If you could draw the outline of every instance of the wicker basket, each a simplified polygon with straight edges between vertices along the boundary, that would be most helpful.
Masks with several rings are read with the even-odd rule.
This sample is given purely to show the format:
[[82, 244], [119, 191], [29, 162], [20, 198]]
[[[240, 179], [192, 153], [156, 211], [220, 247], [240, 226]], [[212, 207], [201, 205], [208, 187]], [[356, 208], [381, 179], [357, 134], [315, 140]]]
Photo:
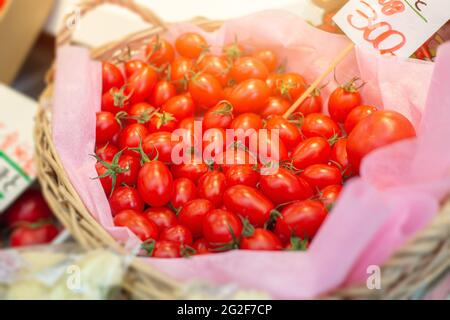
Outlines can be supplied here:
[[[448, 270], [450, 266], [450, 201], [442, 204], [441, 211], [427, 228], [419, 233], [405, 246], [394, 255], [381, 269], [381, 290], [369, 290], [366, 285], [339, 289], [321, 298], [330, 299], [406, 299], [415, 297], [418, 290], [426, 289]], [[67, 177], [52, 141], [49, 108], [53, 90], [51, 70], [47, 80], [48, 84], [40, 99], [40, 107], [37, 115], [35, 133], [38, 174], [45, 198], [59, 219], [81, 245], [88, 250], [106, 245], [123, 254], [124, 249], [109, 235], [89, 213]], [[129, 47], [133, 50], [141, 49], [152, 35], [165, 32], [166, 26], [155, 14], [131, 1], [123, 0], [90, 0], [79, 3], [81, 16], [104, 3], [116, 4], [133, 11], [153, 27], [132, 35], [121, 41], [113, 42], [92, 51], [92, 57], [101, 60], [113, 60], [118, 58], [122, 49]], [[124, 287], [134, 298], [155, 299], [166, 299], [183, 298], [183, 286], [140, 260], [136, 258], [131, 261], [129, 271], [124, 283]], [[198, 18], [191, 21], [209, 32], [221, 26], [221, 22]], [[64, 45], [71, 41], [71, 30], [65, 25], [57, 39], [57, 45]]]

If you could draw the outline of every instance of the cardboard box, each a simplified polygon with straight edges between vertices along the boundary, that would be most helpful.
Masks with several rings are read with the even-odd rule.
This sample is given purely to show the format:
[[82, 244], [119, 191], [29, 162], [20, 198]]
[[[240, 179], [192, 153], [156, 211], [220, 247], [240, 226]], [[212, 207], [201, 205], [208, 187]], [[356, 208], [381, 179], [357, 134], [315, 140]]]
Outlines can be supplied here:
[[0, 41], [1, 45], [0, 52], [0, 82], [7, 83], [11, 83], [22, 65], [28, 53], [41, 30], [49, 14], [53, 4], [53, 0], [0, 0], [0, 29]]

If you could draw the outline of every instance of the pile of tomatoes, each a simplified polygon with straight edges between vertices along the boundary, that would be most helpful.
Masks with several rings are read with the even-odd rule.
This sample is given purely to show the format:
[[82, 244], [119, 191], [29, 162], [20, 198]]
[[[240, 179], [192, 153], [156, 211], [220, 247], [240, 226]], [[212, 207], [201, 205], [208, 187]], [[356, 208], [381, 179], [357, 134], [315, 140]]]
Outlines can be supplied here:
[[15, 203], [10, 206], [0, 218], [0, 223], [4, 228], [3, 230], [7, 232], [9, 240], [10, 247], [18, 247], [42, 244], [49, 243], [57, 236], [59, 232], [58, 228], [54, 222], [54, 218], [52, 213], [39, 190], [33, 189], [29, 189], [20, 196]]
[[[165, 258], [214, 253], [234, 249], [263, 250], [306, 250], [327, 216], [341, 191], [344, 180], [358, 174], [361, 159], [374, 149], [399, 140], [416, 136], [414, 129], [406, 118], [395, 112], [378, 110], [373, 106], [364, 105], [355, 78], [338, 88], [329, 96], [328, 111], [330, 116], [323, 113], [323, 102], [320, 90], [316, 90], [288, 117], [283, 116], [292, 104], [304, 93], [307, 85], [301, 74], [283, 71], [275, 51], [266, 48], [250, 50], [237, 42], [226, 44], [220, 54], [212, 54], [206, 40], [198, 33], [186, 33], [179, 36], [173, 44], [157, 36], [149, 40], [143, 60], [129, 56], [116, 63], [104, 61], [102, 65], [103, 83], [102, 111], [97, 113], [95, 158], [98, 177], [108, 198], [116, 226], [126, 226], [143, 241], [143, 247], [149, 256]], [[203, 138], [203, 147], [223, 138], [227, 129], [279, 130], [278, 152], [279, 168], [270, 174], [263, 175], [261, 169], [270, 164], [264, 162], [258, 150], [249, 149], [247, 141], [225, 145], [211, 158], [205, 159], [192, 147], [189, 163], [173, 163], [171, 155], [175, 143], [172, 138], [173, 131], [181, 128], [194, 135], [195, 120], [201, 120], [202, 130], [213, 129], [213, 134]], [[218, 164], [214, 158], [231, 149], [235, 150], [233, 163]], [[260, 140], [258, 146], [271, 144], [271, 139]]]

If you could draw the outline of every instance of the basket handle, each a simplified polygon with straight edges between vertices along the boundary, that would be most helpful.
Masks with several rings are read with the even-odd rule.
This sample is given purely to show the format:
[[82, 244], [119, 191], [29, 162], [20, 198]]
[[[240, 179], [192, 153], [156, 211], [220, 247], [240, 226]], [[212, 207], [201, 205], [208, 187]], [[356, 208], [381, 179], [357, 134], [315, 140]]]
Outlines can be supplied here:
[[127, 9], [141, 17], [143, 21], [155, 26], [158, 26], [164, 29], [168, 28], [161, 18], [159, 18], [156, 14], [146, 7], [135, 3], [133, 0], [82, 0], [77, 5], [77, 10], [76, 14], [70, 13], [65, 16], [63, 20], [63, 25], [56, 37], [56, 43], [57, 47], [69, 44], [72, 40], [73, 34], [75, 30], [74, 23], [79, 22], [73, 19], [80, 19], [88, 13], [94, 10], [98, 7], [104, 4], [113, 4]]

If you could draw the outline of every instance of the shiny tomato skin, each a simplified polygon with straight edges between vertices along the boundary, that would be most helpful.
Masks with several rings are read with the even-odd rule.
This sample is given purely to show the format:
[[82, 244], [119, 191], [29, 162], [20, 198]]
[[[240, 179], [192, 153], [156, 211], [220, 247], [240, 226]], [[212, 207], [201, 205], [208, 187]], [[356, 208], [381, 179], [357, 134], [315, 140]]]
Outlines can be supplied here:
[[126, 78], [130, 78], [133, 74], [142, 69], [145, 67], [149, 66], [148, 65], [147, 63], [141, 60], [130, 60], [125, 63], [125, 72]]
[[181, 208], [183, 206], [190, 201], [197, 198], [197, 188], [194, 182], [187, 178], [180, 178], [175, 180], [174, 181], [174, 192], [171, 201], [172, 206], [177, 209]]
[[203, 224], [205, 217], [207, 213], [214, 209], [214, 206], [212, 202], [206, 199], [194, 199], [184, 204], [178, 216], [179, 224], [184, 226], [190, 230], [192, 234], [195, 238], [201, 237], [203, 234]]
[[50, 219], [52, 215], [51, 211], [42, 195], [38, 190], [32, 189], [28, 189], [6, 210], [1, 219], [8, 227], [12, 227], [23, 222], [28, 223], [32, 223], [37, 222], [41, 220], [46, 220]]
[[307, 87], [304, 78], [300, 75], [296, 73], [286, 73], [279, 78], [281, 79], [276, 82], [276, 92], [279, 96], [288, 100], [289, 101], [294, 102], [303, 94]]
[[227, 60], [223, 57], [211, 55], [206, 55], [201, 60], [198, 65], [200, 70], [213, 76], [218, 80], [222, 87], [226, 86], [228, 81], [229, 67]]
[[146, 218], [155, 223], [158, 228], [159, 231], [162, 232], [167, 229], [176, 226], [178, 223], [177, 218], [174, 212], [167, 208], [162, 207], [158, 208], [155, 207], [147, 209], [143, 214], [147, 217]]
[[161, 162], [156, 160], [144, 164], [139, 173], [137, 184], [138, 190], [143, 200], [149, 205], [153, 207], [164, 207], [170, 200], [173, 193], [173, 177], [167, 166]]
[[102, 145], [102, 144], [97, 145], [95, 154], [102, 160], [107, 162], [111, 162], [116, 154], [120, 151], [119, 150], [116, 146], [111, 143], [107, 143]]
[[198, 160], [194, 160], [189, 163], [175, 164], [171, 166], [171, 170], [173, 175], [175, 179], [182, 178], [187, 178], [191, 180], [195, 183], [197, 183], [201, 176], [208, 172], [209, 169], [207, 165], [199, 159]]
[[248, 112], [258, 113], [266, 104], [270, 96], [270, 91], [265, 82], [259, 79], [250, 79], [242, 82], [235, 86], [231, 92], [228, 98], [230, 102], [233, 106], [233, 111], [236, 115]]
[[227, 189], [224, 194], [223, 201], [228, 210], [249, 219], [250, 223], [257, 227], [262, 227], [269, 220], [271, 211], [274, 207], [273, 203], [259, 191], [254, 188], [242, 185], [237, 185]]
[[264, 80], [269, 76], [269, 71], [265, 64], [260, 60], [256, 58], [252, 57], [241, 57], [236, 60], [231, 69], [229, 75], [230, 78], [237, 83], [240, 83], [246, 80], [253, 79], [257, 79]]
[[109, 62], [102, 62], [102, 92], [104, 93], [108, 92], [111, 88], [120, 88], [124, 85], [125, 81], [123, 76], [119, 68], [113, 64]]
[[175, 44], [176, 49], [179, 54], [184, 57], [190, 59], [196, 59], [208, 48], [208, 44], [204, 38], [198, 33], [189, 32], [181, 35], [176, 39]]
[[174, 59], [175, 55], [175, 51], [172, 45], [166, 40], [162, 39], [158, 36], [154, 36], [149, 43], [146, 48], [146, 57], [149, 63], [153, 65], [158, 67], [167, 64], [171, 63]]
[[347, 146], [347, 138], [341, 138], [335, 142], [332, 148], [330, 156], [331, 164], [335, 166], [342, 171], [342, 173], [346, 176], [350, 176], [354, 174], [354, 173], [349, 164], [346, 146]]
[[320, 201], [328, 208], [334, 204], [337, 200], [339, 196], [342, 191], [343, 187], [342, 185], [331, 185], [326, 187], [320, 191]]
[[328, 162], [330, 158], [331, 153], [331, 149], [330, 145], [327, 140], [321, 137], [313, 137], [304, 140], [294, 149], [291, 155], [292, 162], [294, 167], [299, 170], [304, 169], [309, 166], [315, 164], [324, 164]]
[[211, 171], [202, 176], [198, 181], [198, 196], [205, 199], [210, 200], [217, 209], [222, 205], [222, 198], [227, 186], [226, 185], [226, 179], [225, 175], [221, 172], [215, 171]]
[[112, 139], [114, 135], [120, 132], [121, 128], [113, 113], [103, 111], [96, 113], [96, 144], [104, 144], [108, 142]]
[[377, 108], [373, 106], [365, 105], [360, 105], [362, 106], [358, 106], [351, 110], [346, 118], [344, 125], [346, 131], [348, 135], [360, 121], [377, 111]]
[[123, 154], [119, 159], [119, 160], [118, 164], [120, 168], [128, 170], [127, 171], [119, 174], [122, 183], [123, 183], [129, 186], [132, 186], [136, 184], [139, 172], [141, 167], [140, 163], [140, 159], [133, 155]]
[[193, 100], [198, 108], [203, 109], [208, 109], [214, 106], [222, 100], [224, 99], [224, 95], [223, 91], [222, 86], [219, 81], [213, 76], [207, 73], [198, 73], [192, 77], [189, 81], [188, 86], [188, 90]]
[[150, 67], [145, 67], [135, 72], [128, 80], [125, 90], [125, 95], [130, 97], [130, 104], [135, 104], [141, 102], [145, 102], [150, 96], [155, 85], [157, 81], [157, 75], [155, 71]]
[[271, 116], [276, 115], [282, 115], [289, 109], [290, 105], [290, 103], [286, 100], [282, 98], [278, 97], [270, 97], [267, 102], [265, 106], [261, 111], [260, 116], [266, 119]]
[[229, 188], [236, 185], [245, 185], [251, 187], [256, 188], [260, 178], [259, 172], [249, 165], [232, 165], [226, 172], [226, 183]]
[[243, 237], [240, 244], [240, 249], [247, 250], [253, 250], [272, 251], [281, 250], [283, 247], [281, 242], [279, 238], [272, 232], [268, 230], [260, 228], [256, 228], [251, 236], [247, 237]]
[[256, 51], [253, 55], [253, 57], [259, 60], [264, 63], [267, 68], [269, 72], [273, 72], [277, 66], [278, 62], [278, 60], [276, 55], [274, 51], [269, 49], [263, 49]]
[[303, 119], [301, 130], [304, 136], [308, 138], [317, 136], [322, 137], [329, 139], [335, 136], [340, 134], [340, 129], [336, 122], [335, 122], [329, 117], [323, 114], [319, 113], [311, 113]]
[[262, 119], [258, 114], [252, 113], [243, 113], [234, 118], [230, 125], [230, 128], [234, 130], [243, 129], [244, 131], [247, 130], [252, 129], [256, 131], [257, 134], [258, 130], [263, 128], [263, 123]]
[[15, 247], [19, 247], [36, 245], [50, 243], [57, 236], [59, 232], [57, 228], [52, 224], [47, 223], [43, 225], [35, 227], [30, 225], [25, 225], [16, 227], [13, 231], [10, 236], [10, 246], [14, 248]]
[[330, 185], [337, 185], [342, 184], [342, 175], [340, 170], [336, 167], [323, 164], [316, 164], [308, 167], [302, 172], [300, 176], [309, 183], [310, 186], [315, 189], [322, 189]]
[[144, 203], [140, 196], [138, 191], [134, 188], [126, 186], [120, 186], [114, 190], [109, 200], [111, 210], [113, 217], [122, 211], [130, 209], [140, 212], [144, 209]]
[[181, 57], [177, 58], [172, 62], [170, 70], [170, 77], [173, 84], [174, 84], [178, 91], [186, 91], [187, 87], [188, 80], [197, 69], [196, 65], [194, 63], [191, 59]]
[[155, 86], [149, 98], [149, 103], [157, 108], [158, 108], [162, 107], [169, 99], [175, 96], [177, 92], [174, 84], [167, 80], [159, 80], [155, 85]]
[[279, 136], [281, 140], [284, 144], [288, 150], [290, 150], [295, 147], [301, 142], [302, 138], [299, 129], [293, 124], [286, 119], [281, 116], [272, 116], [267, 120], [266, 125], [266, 129], [271, 130], [279, 130]]
[[282, 168], [278, 168], [275, 173], [267, 175], [261, 175], [260, 182], [260, 191], [270, 200], [276, 205], [284, 204], [296, 200], [303, 200], [309, 198], [313, 195], [313, 191], [307, 182], [286, 169]]
[[192, 245], [193, 241], [193, 238], [191, 233], [189, 229], [181, 225], [176, 225], [176, 226], [166, 229], [161, 233], [160, 238], [161, 240], [172, 241], [180, 244], [181, 245]]
[[214, 128], [218, 128], [227, 129], [230, 125], [233, 119], [233, 106], [229, 103], [225, 101], [222, 101], [208, 110], [204, 115], [202, 124], [204, 130]]
[[180, 258], [181, 256], [180, 244], [172, 241], [162, 240], [160, 240], [155, 242], [154, 247], [152, 251], [152, 255], [150, 255], [154, 258], [171, 259], [176, 258]]
[[124, 210], [116, 215], [114, 218], [114, 222], [115, 226], [122, 227], [126, 227], [137, 236], [140, 240], [145, 241], [152, 239], [153, 240], [157, 240], [159, 236], [158, 228], [155, 223], [147, 219], [144, 215], [139, 212], [132, 210]]
[[172, 142], [171, 137], [171, 132], [161, 131], [159, 132], [155, 132], [150, 134], [144, 138], [143, 143], [143, 151], [150, 159], [154, 159], [157, 155], [159, 161], [166, 163], [171, 163], [171, 155], [175, 142]]
[[[130, 148], [135, 148], [139, 147], [140, 141], [143, 141], [148, 134], [148, 130], [144, 125], [140, 124], [131, 124], [123, 129], [119, 137], [119, 148], [122, 150]], [[124, 152], [127, 154], [136, 155], [139, 154], [134, 151], [128, 150]]]
[[239, 239], [242, 233], [243, 227], [242, 223], [239, 217], [235, 214], [229, 211], [224, 210], [220, 209], [215, 209], [206, 214], [203, 224], [203, 234], [205, 239], [211, 247], [215, 247], [232, 242], [236, 239]]
[[347, 151], [349, 163], [356, 172], [358, 172], [362, 159], [371, 152], [376, 149], [404, 139], [414, 138], [416, 135], [415, 129], [409, 120], [398, 112], [384, 110], [380, 110], [365, 118], [357, 124], [348, 137], [347, 144]]
[[171, 114], [179, 121], [180, 121], [186, 118], [193, 117], [195, 109], [194, 101], [192, 99], [190, 95], [186, 94], [181, 94], [183, 95], [178, 95], [171, 98], [162, 106], [161, 111], [166, 112]]
[[281, 215], [276, 222], [274, 232], [284, 244], [288, 243], [292, 235], [302, 239], [310, 239], [314, 237], [327, 216], [327, 211], [325, 207], [321, 202], [312, 200], [306, 200], [302, 201], [296, 202], [287, 206], [281, 211]]
[[357, 91], [349, 90], [344, 87], [339, 87], [334, 90], [330, 96], [328, 103], [328, 110], [331, 118], [335, 121], [339, 123], [343, 123], [346, 119], [347, 115], [351, 112], [351, 110], [358, 106], [362, 104], [362, 99], [360, 93]]
[[208, 254], [212, 253], [211, 249], [209, 246], [208, 242], [203, 238], [202, 238], [195, 241], [192, 247], [195, 251], [195, 255], [199, 255]]
[[283, 75], [278, 73], [270, 73], [265, 82], [270, 91], [270, 94], [273, 96], [279, 96], [279, 93], [277, 87], [279, 87], [281, 84]]
[[299, 112], [305, 116], [306, 116], [312, 113], [320, 113], [322, 112], [323, 104], [323, 100], [320, 94], [321, 93], [314, 93], [307, 97], [300, 105], [296, 110], [295, 112]]

